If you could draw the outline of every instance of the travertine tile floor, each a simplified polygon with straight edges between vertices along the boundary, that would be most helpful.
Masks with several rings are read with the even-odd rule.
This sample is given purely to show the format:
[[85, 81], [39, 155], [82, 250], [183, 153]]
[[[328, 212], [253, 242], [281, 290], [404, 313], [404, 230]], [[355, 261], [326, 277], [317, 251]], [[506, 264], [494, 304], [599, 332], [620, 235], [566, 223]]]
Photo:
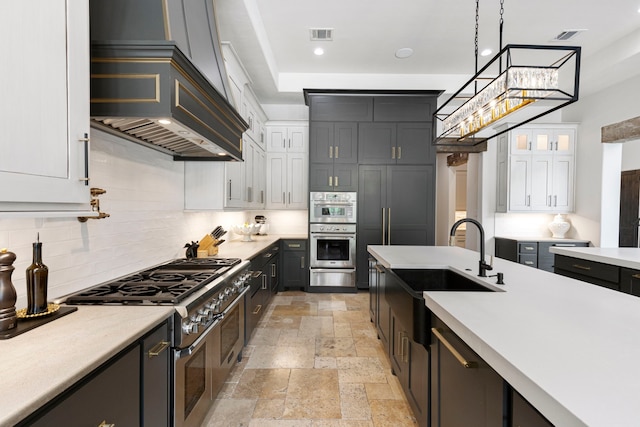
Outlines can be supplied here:
[[369, 297], [365, 291], [354, 294], [321, 294], [290, 291], [278, 293], [273, 299], [244, 352], [242, 361], [236, 366], [204, 422], [203, 427], [390, 427], [416, 426], [415, 420], [405, 399], [397, 379], [392, 373], [368, 312]]

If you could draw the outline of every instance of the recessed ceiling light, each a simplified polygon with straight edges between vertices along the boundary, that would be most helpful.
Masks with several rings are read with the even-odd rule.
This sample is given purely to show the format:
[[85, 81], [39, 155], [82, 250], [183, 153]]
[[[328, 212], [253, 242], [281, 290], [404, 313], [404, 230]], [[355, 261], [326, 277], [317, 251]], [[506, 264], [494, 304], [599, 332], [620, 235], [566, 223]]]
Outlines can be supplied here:
[[409, 48], [400, 48], [395, 52], [395, 56], [400, 59], [408, 58], [409, 57], [413, 55], [413, 49]]
[[324, 50], [321, 48], [319, 47], [314, 49], [314, 54], [319, 56], [324, 54]]
[[484, 57], [485, 56], [487, 56], [491, 54], [492, 52], [492, 50], [488, 48], [483, 50], [482, 50], [480, 54], [480, 55]]
[[159, 118], [158, 123], [166, 125], [171, 124], [171, 121], [167, 119], [160, 119]]

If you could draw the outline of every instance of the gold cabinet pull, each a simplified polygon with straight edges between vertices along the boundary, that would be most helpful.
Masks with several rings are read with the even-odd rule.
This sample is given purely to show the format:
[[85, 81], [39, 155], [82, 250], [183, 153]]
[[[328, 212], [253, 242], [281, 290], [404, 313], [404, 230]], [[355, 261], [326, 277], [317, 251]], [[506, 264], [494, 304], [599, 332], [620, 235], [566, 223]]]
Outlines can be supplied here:
[[257, 315], [260, 311], [262, 307], [262, 305], [258, 305], [257, 307], [256, 305], [256, 309], [252, 312], [253, 315]]
[[631, 276], [632, 278], [636, 279], [640, 279], [640, 274], [635, 274]]
[[387, 233], [387, 244], [390, 245], [391, 245], [391, 208], [388, 208], [387, 223], [388, 232]]
[[104, 420], [97, 426], [100, 427], [115, 427], [115, 424], [105, 422], [107, 421], [105, 420]]
[[333, 185], [333, 176], [329, 176], [329, 187], [332, 187]]
[[468, 361], [447, 341], [438, 328], [431, 328], [432, 332], [436, 337], [451, 353], [459, 362], [463, 367], [468, 368], [477, 368], [478, 364], [473, 361]]
[[391, 147], [392, 151], [391, 156], [392, 159], [396, 159], [396, 156], [395, 147]]
[[[401, 340], [402, 352], [402, 359], [404, 363], [408, 362], [409, 344], [409, 339], [407, 335], [403, 335]], [[405, 342], [406, 344], [406, 352], [405, 349]]]
[[397, 159], [400, 160], [402, 156], [401, 146], [398, 146], [397, 149]]
[[333, 146], [329, 146], [329, 158], [333, 158]]
[[385, 272], [384, 268], [377, 264], [376, 263], [375, 268], [379, 273], [384, 274]]
[[303, 269], [305, 268], [305, 258], [303, 255], [300, 259], [300, 268]]
[[591, 267], [587, 266], [585, 266], [577, 264], [573, 264], [573, 267], [577, 269], [588, 271], [592, 270], [591, 269]]
[[339, 158], [339, 146], [335, 146], [335, 157], [336, 159]]
[[289, 243], [288, 246], [290, 248], [300, 248], [301, 246], [301, 244], [297, 244]]
[[165, 341], [161, 341], [148, 351], [148, 358], [151, 358], [159, 356], [163, 351], [169, 347], [169, 342]]
[[385, 209], [383, 206], [382, 211], [382, 245], [384, 245], [386, 244], [385, 237]]

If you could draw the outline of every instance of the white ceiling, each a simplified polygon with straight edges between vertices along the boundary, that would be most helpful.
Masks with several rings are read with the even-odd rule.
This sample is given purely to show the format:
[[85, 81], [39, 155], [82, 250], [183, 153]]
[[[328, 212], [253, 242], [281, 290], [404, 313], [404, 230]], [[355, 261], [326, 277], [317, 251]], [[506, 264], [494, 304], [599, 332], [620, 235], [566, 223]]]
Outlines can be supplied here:
[[[398, 89], [443, 90], [449, 93], [457, 89], [474, 74], [474, 50], [475, 0], [214, 0], [221, 41], [231, 43], [251, 77], [254, 91], [262, 104], [304, 104], [302, 89]], [[581, 96], [602, 86], [604, 82], [619, 81], [637, 73], [640, 66], [640, 0], [552, 0], [520, 1], [504, 0], [504, 43], [577, 45], [582, 47]], [[500, 0], [480, 0], [479, 49], [490, 48], [498, 52]], [[309, 28], [333, 28], [333, 41], [314, 42], [310, 40]], [[574, 29], [587, 29], [572, 40], [561, 43], [551, 41], [561, 31]], [[397, 49], [411, 47], [415, 52], [409, 59], [397, 59], [394, 54]], [[325, 54], [320, 56], [313, 55], [313, 48], [323, 46]], [[480, 59], [480, 65], [489, 60], [492, 56]]]

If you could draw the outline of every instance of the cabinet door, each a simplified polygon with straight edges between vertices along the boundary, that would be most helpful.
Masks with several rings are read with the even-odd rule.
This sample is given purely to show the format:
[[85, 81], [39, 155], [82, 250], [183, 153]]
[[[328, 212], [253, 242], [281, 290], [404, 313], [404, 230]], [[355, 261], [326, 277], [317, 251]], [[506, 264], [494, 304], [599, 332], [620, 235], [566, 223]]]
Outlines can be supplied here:
[[523, 128], [517, 128], [517, 129], [510, 131], [510, 154], [514, 155], [523, 154], [530, 154], [533, 147], [533, 135], [531, 129]]
[[[383, 216], [386, 222], [386, 208], [387, 189], [386, 184], [387, 166], [360, 165], [359, 169], [357, 198], [358, 202], [357, 235], [356, 244], [357, 248], [356, 265], [361, 266], [366, 265], [369, 255], [367, 251], [367, 245], [378, 245], [386, 243], [383, 236], [386, 231], [386, 224], [383, 224]], [[366, 288], [368, 276], [362, 267], [356, 270], [358, 287]]]
[[361, 164], [396, 164], [396, 123], [360, 123], [358, 135], [358, 162]]
[[397, 164], [433, 164], [435, 161], [435, 147], [431, 144], [432, 138], [432, 128], [430, 123], [399, 123], [397, 126], [397, 137], [396, 156]]
[[309, 159], [310, 163], [329, 163], [333, 164], [334, 136], [334, 124], [331, 122], [311, 122], [310, 127], [310, 134], [309, 139], [310, 143], [309, 150]]
[[552, 210], [560, 212], [573, 211], [574, 170], [574, 156], [563, 156], [555, 155], [553, 160], [552, 171]]
[[288, 136], [286, 127], [274, 126], [269, 126], [267, 136], [267, 150], [270, 152], [287, 152], [287, 140]]
[[287, 155], [283, 153], [267, 153], [267, 198], [266, 209], [281, 209], [286, 207], [287, 179]]
[[511, 426], [516, 427], [553, 427], [553, 425], [528, 402], [518, 393], [514, 390], [512, 390], [511, 405], [512, 403], [512, 413]]
[[357, 123], [335, 123], [334, 128], [334, 139], [333, 158], [335, 164], [358, 164], [358, 127]]
[[254, 178], [256, 158], [255, 160], [256, 153], [256, 149], [253, 143], [247, 138], [245, 138], [245, 144], [243, 149], [244, 171], [245, 175], [244, 180], [243, 198], [245, 207], [250, 207], [255, 202], [255, 185]]
[[287, 143], [286, 147], [289, 153], [304, 153], [308, 151], [308, 127], [304, 126], [296, 126], [292, 127], [288, 127], [287, 132]]
[[282, 262], [282, 269], [283, 273], [281, 283], [281, 289], [298, 289], [302, 290], [306, 289], [309, 277], [306, 250], [302, 249], [290, 250], [286, 249], [292, 245], [298, 245], [302, 248], [302, 244], [295, 241], [285, 241]]
[[142, 426], [147, 427], [168, 427], [170, 423], [171, 399], [171, 384], [170, 377], [172, 360], [169, 346], [170, 338], [168, 325], [166, 321], [161, 327], [142, 340], [142, 385], [143, 419]]
[[428, 426], [429, 408], [429, 388], [430, 384], [429, 373], [429, 368], [430, 358], [428, 350], [422, 345], [409, 339], [407, 348], [408, 364], [406, 395], [419, 425], [424, 427]]
[[244, 174], [245, 162], [225, 162], [225, 169], [224, 208], [240, 208], [244, 206]]
[[514, 211], [526, 211], [530, 210], [531, 176], [531, 155], [523, 155], [521, 156], [511, 156], [509, 168], [509, 210]]
[[287, 163], [286, 167], [287, 175], [287, 202], [286, 207], [290, 209], [306, 209], [308, 205], [308, 178], [307, 155], [304, 153], [289, 153], [287, 156]]
[[[502, 426], [503, 417], [503, 381], [501, 377], [443, 323], [436, 317], [433, 323], [441, 337], [434, 337], [432, 346], [431, 359], [432, 387], [432, 427], [463, 426], [486, 427]], [[467, 366], [463, 365], [460, 358], [470, 363]]]
[[35, 422], [29, 423], [30, 426], [41, 427], [61, 426], [70, 427], [82, 427], [91, 426], [108, 425], [136, 426], [140, 424], [140, 347], [136, 346], [118, 358], [83, 385], [65, 398]]
[[87, 210], [89, 201], [88, 168], [89, 145], [82, 140], [89, 135], [89, 27], [88, 2], [70, 2], [62, 0], [35, 0], [28, 2], [3, 2], [0, 6], [0, 33], [7, 42], [4, 48], [4, 64], [0, 69], [0, 80], [5, 83], [0, 111], [4, 124], [0, 141], [0, 182], [0, 202], [35, 202], [43, 205], [3, 205], [1, 210]]
[[322, 164], [309, 163], [309, 191], [334, 191], [333, 182], [333, 163], [325, 164], [327, 163]]
[[636, 296], [640, 296], [640, 271], [626, 268], [620, 268], [620, 291]]
[[390, 224], [387, 244], [418, 245], [433, 245], [435, 241], [435, 171], [433, 165], [424, 165], [422, 166], [389, 166], [387, 176], [387, 196], [386, 205], [389, 209], [387, 220]]
[[391, 320], [391, 308], [385, 297], [386, 271], [382, 266], [378, 265], [377, 267], [377, 280], [379, 291], [379, 308], [377, 321], [376, 321], [378, 336], [382, 343], [385, 351], [388, 356], [390, 354]]
[[402, 387], [406, 390], [408, 381], [409, 361], [409, 344], [410, 338], [406, 329], [395, 315], [392, 308], [390, 317], [391, 327], [391, 332], [389, 337], [390, 341], [389, 346], [389, 356], [393, 372], [397, 377]]
[[552, 151], [556, 154], [575, 155], [575, 148], [576, 130], [569, 128], [566, 129], [559, 129], [554, 131], [551, 141], [553, 145]]
[[358, 164], [340, 164], [336, 163], [334, 166], [333, 191], [357, 191], [358, 173]]
[[530, 203], [531, 210], [540, 211], [550, 210], [552, 205], [552, 179], [553, 157], [550, 155], [536, 155], [532, 156], [531, 169], [531, 176], [530, 180], [531, 184]]

